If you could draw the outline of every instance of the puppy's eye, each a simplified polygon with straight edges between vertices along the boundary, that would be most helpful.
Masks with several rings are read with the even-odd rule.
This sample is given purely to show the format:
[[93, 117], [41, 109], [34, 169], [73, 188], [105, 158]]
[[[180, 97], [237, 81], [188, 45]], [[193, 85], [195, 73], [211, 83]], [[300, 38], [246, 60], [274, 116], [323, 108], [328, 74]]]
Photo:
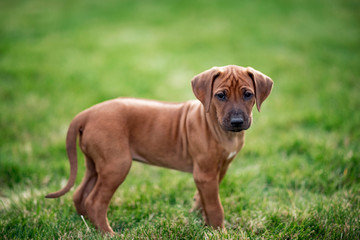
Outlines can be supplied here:
[[253, 93], [252, 93], [248, 91], [247, 90], [244, 94], [244, 99], [247, 100], [251, 99], [253, 97]]
[[226, 93], [224, 92], [220, 92], [216, 94], [215, 93], [216, 98], [217, 98], [222, 101], [226, 100]]

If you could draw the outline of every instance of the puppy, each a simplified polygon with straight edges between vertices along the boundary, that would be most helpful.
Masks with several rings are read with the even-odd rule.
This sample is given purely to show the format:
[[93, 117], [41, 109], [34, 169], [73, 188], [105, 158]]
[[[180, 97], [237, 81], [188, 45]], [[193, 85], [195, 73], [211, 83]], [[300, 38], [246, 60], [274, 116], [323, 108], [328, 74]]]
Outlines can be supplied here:
[[252, 109], [255, 103], [259, 112], [261, 105], [271, 92], [273, 82], [269, 77], [250, 67], [245, 68], [233, 65], [221, 67], [214, 67], [194, 77], [192, 81], [192, 88], [197, 100], [188, 101], [184, 103], [169, 103], [128, 98], [119, 98], [98, 104], [78, 114], [72, 121], [68, 130], [66, 141], [66, 147], [70, 165], [70, 177], [66, 186], [57, 192], [48, 194], [46, 198], [57, 198], [69, 191], [74, 184], [77, 172], [77, 162], [76, 141], [79, 136], [80, 148], [86, 158], [86, 173], [80, 186], [76, 189], [73, 199], [77, 212], [82, 215], [87, 216], [96, 227], [106, 233], [114, 233], [108, 222], [107, 211], [110, 200], [118, 187], [125, 179], [131, 167], [132, 160], [186, 172], [192, 173], [197, 188], [194, 205], [192, 210], [201, 209], [206, 223], [215, 228], [224, 228], [224, 214], [219, 195], [219, 184], [223, 178], [231, 162], [243, 146], [245, 131], [250, 127], [252, 120]]

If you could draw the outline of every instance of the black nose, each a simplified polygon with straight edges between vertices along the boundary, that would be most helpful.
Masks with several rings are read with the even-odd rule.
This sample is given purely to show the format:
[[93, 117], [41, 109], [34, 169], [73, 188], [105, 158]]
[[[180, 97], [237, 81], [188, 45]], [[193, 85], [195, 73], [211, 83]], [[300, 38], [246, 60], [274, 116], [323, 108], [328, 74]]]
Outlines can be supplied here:
[[243, 118], [241, 117], [234, 117], [230, 119], [230, 122], [231, 126], [236, 127], [240, 127], [244, 122]]

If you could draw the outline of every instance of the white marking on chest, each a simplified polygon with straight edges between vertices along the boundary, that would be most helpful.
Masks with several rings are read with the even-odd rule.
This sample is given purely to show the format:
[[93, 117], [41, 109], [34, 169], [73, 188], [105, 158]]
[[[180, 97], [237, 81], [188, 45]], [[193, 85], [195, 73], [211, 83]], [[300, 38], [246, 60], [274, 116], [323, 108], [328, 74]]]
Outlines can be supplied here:
[[230, 152], [227, 158], [229, 160], [233, 158], [237, 153], [236, 151], [232, 151], [234, 152]]

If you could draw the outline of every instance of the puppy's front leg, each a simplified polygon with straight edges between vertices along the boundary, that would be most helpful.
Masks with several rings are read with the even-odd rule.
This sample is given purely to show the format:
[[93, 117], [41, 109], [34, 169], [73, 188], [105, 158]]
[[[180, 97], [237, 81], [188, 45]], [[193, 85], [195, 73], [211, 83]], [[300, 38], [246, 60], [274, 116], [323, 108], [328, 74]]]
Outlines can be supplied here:
[[189, 212], [191, 213], [192, 212], [199, 211], [197, 210], [202, 211], [203, 211], [202, 206], [202, 204], [199, 192], [197, 191], [196, 191], [194, 196], [193, 199], [194, 203], [193, 201], [193, 205]]
[[205, 223], [215, 228], [224, 228], [224, 213], [223, 208], [221, 204], [219, 193], [219, 184], [218, 173], [215, 171], [207, 171], [205, 172], [199, 168], [195, 167], [194, 170], [194, 179], [200, 196], [203, 209]]

